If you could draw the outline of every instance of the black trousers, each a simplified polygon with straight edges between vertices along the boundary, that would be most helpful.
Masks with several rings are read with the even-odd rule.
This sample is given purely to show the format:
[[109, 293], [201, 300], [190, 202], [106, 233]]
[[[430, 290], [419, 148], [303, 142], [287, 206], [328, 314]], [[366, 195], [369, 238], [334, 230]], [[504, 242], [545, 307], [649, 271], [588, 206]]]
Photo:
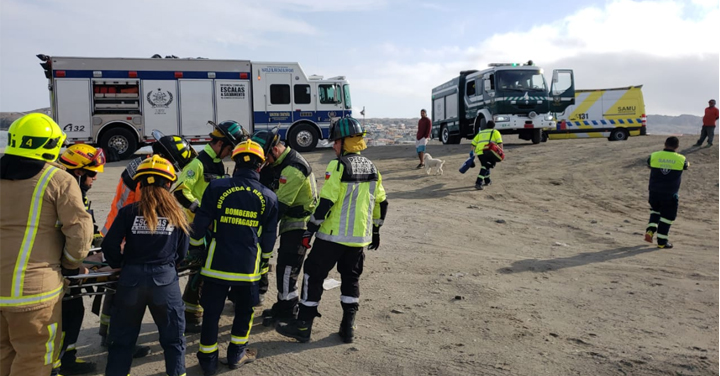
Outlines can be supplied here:
[[490, 159], [492, 158], [486, 154], [479, 154], [478, 158], [480, 165], [480, 170], [476, 180], [476, 184], [490, 184], [490, 175], [491, 169], [495, 167], [496, 163], [494, 159]]
[[[81, 328], [84, 316], [84, 311], [83, 297], [62, 301], [62, 327], [63, 331], [61, 352], [60, 357], [62, 363], [74, 363], [76, 359], [76, 344]], [[80, 294], [81, 290], [76, 287], [70, 289], [70, 295]]]
[[662, 193], [650, 191], [649, 202], [651, 209], [649, 223], [646, 231], [657, 235], [657, 241], [659, 245], [665, 245], [668, 241], [669, 230], [673, 222], [676, 218], [679, 203], [679, 199], [677, 194]]
[[231, 341], [227, 351], [230, 358], [244, 350], [248, 342], [254, 316], [254, 307], [258, 302], [259, 298], [258, 283], [238, 285], [232, 285], [224, 284], [215, 279], [207, 278], [204, 281], [201, 303], [204, 309], [199, 350], [197, 356], [203, 369], [217, 365], [218, 357], [218, 324], [228, 296], [235, 302], [235, 314], [231, 331]]
[[106, 376], [121, 375], [129, 375], [137, 340], [146, 308], [149, 309], [159, 333], [159, 341], [162, 346], [165, 360], [166, 374], [170, 376], [177, 376], [185, 374], [185, 354], [186, 344], [184, 335], [185, 325], [181, 295], [177, 274], [174, 265], [163, 266], [147, 265], [125, 265], [118, 284], [108, 336], [109, 347]]
[[311, 321], [318, 315], [318, 307], [323, 291], [323, 283], [330, 270], [337, 265], [337, 269], [341, 276], [341, 302], [343, 307], [358, 307], [360, 294], [359, 283], [359, 278], [362, 273], [365, 255], [363, 247], [351, 247], [319, 239], [315, 239], [312, 250], [304, 264], [304, 276], [298, 316], [298, 320]]
[[200, 303], [201, 293], [203, 286], [203, 278], [198, 270], [198, 272], [189, 276], [185, 289], [182, 295], [182, 300], [185, 306], [184, 311], [185, 319], [188, 324], [198, 324], [202, 321], [203, 313], [203, 308]]
[[280, 234], [280, 245], [278, 249], [278, 257], [276, 271], [276, 279], [278, 295], [278, 302], [275, 308], [277, 314], [282, 315], [283, 313], [292, 314], [299, 301], [297, 283], [299, 275], [307, 250], [301, 244], [304, 230], [292, 230]]

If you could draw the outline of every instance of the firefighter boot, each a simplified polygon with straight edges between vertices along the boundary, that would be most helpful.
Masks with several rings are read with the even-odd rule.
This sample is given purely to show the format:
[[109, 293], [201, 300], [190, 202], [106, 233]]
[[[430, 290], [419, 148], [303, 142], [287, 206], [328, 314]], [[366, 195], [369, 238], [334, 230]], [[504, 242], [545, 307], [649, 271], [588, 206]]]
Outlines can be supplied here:
[[268, 327], [275, 326], [277, 322], [287, 323], [297, 318], [298, 310], [297, 301], [279, 301], [274, 304], [272, 308], [264, 310], [262, 314], [263, 318], [262, 326]]
[[210, 353], [206, 353], [198, 352], [197, 357], [204, 376], [211, 376], [216, 374], [218, 370], [218, 349]]
[[74, 375], [81, 375], [91, 373], [95, 373], [97, 368], [95, 363], [91, 362], [86, 362], [76, 357], [76, 352], [73, 348], [73, 350], [67, 351], [63, 354], [61, 359], [59, 371], [59, 375], [67, 376]]
[[284, 325], [280, 324], [276, 327], [276, 331], [280, 334], [287, 337], [293, 338], [297, 340], [302, 343], [306, 343], [310, 341], [311, 337], [312, 325], [312, 321], [294, 320]]
[[227, 351], [227, 364], [230, 369], [237, 369], [244, 364], [253, 362], [257, 357], [257, 350], [255, 349], [247, 348], [245, 345], [241, 346], [233, 344], [230, 344]]
[[342, 338], [345, 343], [352, 343], [354, 339], [354, 331], [355, 327], [354, 324], [356, 313], [358, 309], [357, 304], [343, 304], [343, 315], [338, 334]]

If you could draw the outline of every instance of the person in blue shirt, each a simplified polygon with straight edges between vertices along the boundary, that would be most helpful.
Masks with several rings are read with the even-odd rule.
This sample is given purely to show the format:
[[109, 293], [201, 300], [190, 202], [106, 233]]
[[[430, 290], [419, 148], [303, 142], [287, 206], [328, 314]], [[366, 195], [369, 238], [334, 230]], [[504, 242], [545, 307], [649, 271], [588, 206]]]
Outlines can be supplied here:
[[202, 326], [199, 350], [197, 356], [204, 375], [214, 375], [218, 369], [218, 323], [228, 296], [235, 304], [235, 312], [231, 333], [231, 342], [227, 349], [227, 365], [233, 370], [256, 359], [257, 350], [247, 348], [254, 315], [253, 307], [259, 302], [259, 283], [263, 264], [267, 264], [270, 256], [261, 250], [273, 250], [277, 235], [278, 198], [271, 190], [260, 183], [259, 172], [265, 160], [264, 151], [258, 143], [253, 141], [243, 141], [234, 148], [232, 156], [236, 164], [233, 176], [228, 179], [219, 179], [211, 181], [204, 193], [192, 225], [191, 246], [202, 246], [204, 238], [211, 226], [213, 235], [201, 272], [204, 282], [200, 302], [203, 309]]
[[181, 296], [176, 266], [186, 256], [189, 245], [189, 226], [186, 216], [169, 190], [173, 181], [177, 178], [172, 163], [157, 155], [143, 161], [138, 167], [133, 179], [140, 182], [140, 200], [120, 209], [102, 244], [102, 250], [109, 265], [113, 268], [121, 268], [109, 331], [109, 354], [105, 374], [109, 376], [120, 375], [124, 376], [130, 373], [134, 350], [146, 308], [149, 308], [158, 329], [165, 358], [167, 376], [185, 375], [185, 340], [183, 333], [185, 328], [184, 307]]

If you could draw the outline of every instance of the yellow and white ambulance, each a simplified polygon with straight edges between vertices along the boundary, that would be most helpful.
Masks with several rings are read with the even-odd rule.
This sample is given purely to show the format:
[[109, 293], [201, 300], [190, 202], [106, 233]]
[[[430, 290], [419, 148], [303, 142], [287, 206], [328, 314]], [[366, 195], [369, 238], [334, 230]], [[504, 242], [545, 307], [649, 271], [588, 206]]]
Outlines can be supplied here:
[[547, 137], [551, 139], [603, 138], [613, 141], [627, 140], [630, 136], [646, 135], [646, 123], [645, 106], [642, 91], [642, 85], [619, 88], [587, 90], [576, 90], [575, 104], [570, 106], [562, 113], [554, 114], [557, 121], [555, 129], [546, 131]]

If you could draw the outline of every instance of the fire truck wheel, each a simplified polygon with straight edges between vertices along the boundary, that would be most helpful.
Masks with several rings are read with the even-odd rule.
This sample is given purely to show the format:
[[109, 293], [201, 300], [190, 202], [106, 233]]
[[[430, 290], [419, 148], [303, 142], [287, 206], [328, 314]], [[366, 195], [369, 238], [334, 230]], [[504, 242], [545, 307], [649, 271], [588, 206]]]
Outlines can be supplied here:
[[101, 139], [100, 145], [106, 152], [109, 161], [129, 159], [134, 154], [138, 147], [136, 137], [130, 130], [120, 127], [115, 127], [105, 132]]
[[316, 129], [312, 125], [306, 124], [299, 124], [292, 128], [288, 135], [287, 140], [291, 148], [292, 148], [300, 152], [307, 152], [312, 150], [316, 147], [319, 138]]
[[542, 140], [542, 129], [534, 129], [532, 133], [532, 137], [531, 140], [533, 144], [539, 144]]

